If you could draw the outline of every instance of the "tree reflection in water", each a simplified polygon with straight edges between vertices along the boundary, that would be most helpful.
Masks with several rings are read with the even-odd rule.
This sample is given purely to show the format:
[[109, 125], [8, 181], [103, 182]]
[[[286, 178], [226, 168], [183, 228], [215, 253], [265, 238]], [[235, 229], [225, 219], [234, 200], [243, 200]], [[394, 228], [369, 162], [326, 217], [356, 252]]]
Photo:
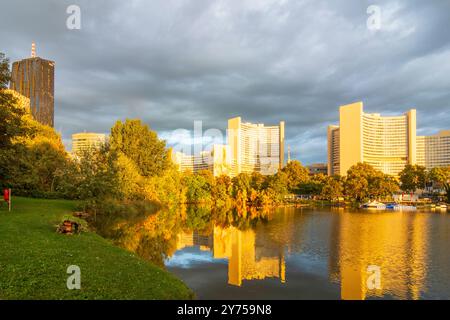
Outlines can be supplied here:
[[109, 214], [99, 214], [88, 222], [94, 227], [97, 233], [106, 238], [112, 239], [115, 244], [135, 253], [141, 257], [159, 266], [164, 268], [164, 261], [172, 256], [180, 247], [179, 241], [182, 234], [194, 233], [200, 237], [208, 237], [214, 233], [214, 228], [219, 227], [223, 229], [232, 227], [243, 231], [255, 227], [257, 223], [264, 223], [269, 220], [272, 210], [265, 208], [239, 208], [184, 205], [176, 207], [159, 209], [155, 207], [137, 214], [134, 210], [123, 210]]

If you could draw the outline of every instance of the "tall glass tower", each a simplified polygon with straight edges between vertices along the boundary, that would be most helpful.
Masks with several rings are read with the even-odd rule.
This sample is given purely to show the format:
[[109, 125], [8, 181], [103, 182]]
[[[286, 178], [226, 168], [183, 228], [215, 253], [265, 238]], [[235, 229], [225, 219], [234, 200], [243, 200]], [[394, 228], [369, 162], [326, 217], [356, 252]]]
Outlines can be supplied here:
[[46, 60], [36, 56], [34, 43], [33, 42], [31, 57], [29, 58], [14, 62], [12, 66], [12, 73], [11, 77], [10, 88], [30, 99], [30, 106], [33, 117], [40, 123], [53, 127], [54, 125], [54, 74], [55, 62]]

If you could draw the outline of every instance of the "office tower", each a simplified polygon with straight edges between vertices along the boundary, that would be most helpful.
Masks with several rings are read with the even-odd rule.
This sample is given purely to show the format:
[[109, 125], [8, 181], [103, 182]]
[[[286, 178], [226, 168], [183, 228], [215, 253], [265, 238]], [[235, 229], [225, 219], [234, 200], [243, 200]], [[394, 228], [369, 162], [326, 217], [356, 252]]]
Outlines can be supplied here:
[[436, 167], [446, 167], [450, 166], [450, 130], [445, 130], [447, 131], [442, 131], [438, 134], [433, 136], [417, 136], [417, 164], [425, 167], [429, 170]]
[[231, 148], [232, 160], [232, 166], [233, 176], [243, 173], [247, 173], [258, 172], [264, 175], [270, 175], [274, 174], [284, 166], [284, 129], [285, 125], [283, 121], [277, 126], [266, 126], [262, 124], [243, 123], [241, 119], [242, 118], [238, 117], [228, 120], [228, 144]]
[[363, 102], [340, 106], [340, 122], [339, 127], [335, 126], [329, 127], [328, 132], [328, 145], [329, 175], [338, 174], [345, 175], [350, 167], [358, 163], [363, 162], [367, 163], [386, 174], [397, 176], [404, 168], [408, 164], [416, 164], [416, 110], [412, 110], [400, 116], [382, 116], [377, 113], [370, 114], [363, 111]]
[[83, 156], [83, 152], [94, 149], [100, 148], [106, 142], [107, 138], [105, 134], [95, 133], [77, 133], [72, 135], [72, 155], [79, 157]]
[[340, 153], [339, 146], [340, 148], [339, 126], [332, 125], [328, 127], [328, 135], [327, 133], [328, 139], [328, 174], [331, 176], [340, 174]]
[[196, 173], [201, 170], [208, 170], [212, 172], [215, 177], [223, 175], [231, 176], [231, 156], [230, 147], [226, 145], [213, 145], [212, 150], [208, 151], [204, 151], [197, 155], [190, 155], [180, 152], [172, 152], [172, 160], [178, 169], [179, 171]]
[[12, 72], [10, 85], [10, 89], [14, 90], [30, 99], [30, 109], [33, 116], [40, 123], [53, 127], [54, 125], [54, 72], [55, 62], [36, 57], [34, 42], [32, 48], [32, 56], [29, 58], [14, 62], [12, 66]]

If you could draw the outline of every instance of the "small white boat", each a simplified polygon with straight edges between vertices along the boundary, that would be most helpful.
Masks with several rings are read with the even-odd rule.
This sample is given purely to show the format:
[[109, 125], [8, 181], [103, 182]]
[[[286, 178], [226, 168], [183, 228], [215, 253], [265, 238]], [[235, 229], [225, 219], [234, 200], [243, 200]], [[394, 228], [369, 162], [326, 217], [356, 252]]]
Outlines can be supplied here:
[[366, 209], [379, 210], [384, 210], [386, 209], [386, 205], [383, 203], [375, 201], [371, 201], [371, 202], [366, 203], [362, 205], [362, 208]]

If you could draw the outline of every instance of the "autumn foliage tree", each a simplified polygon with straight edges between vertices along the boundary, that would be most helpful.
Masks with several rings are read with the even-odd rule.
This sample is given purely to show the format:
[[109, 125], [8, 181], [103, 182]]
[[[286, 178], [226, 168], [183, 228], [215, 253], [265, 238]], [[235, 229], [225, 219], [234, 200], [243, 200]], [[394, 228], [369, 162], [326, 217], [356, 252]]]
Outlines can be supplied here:
[[345, 194], [349, 197], [357, 201], [361, 201], [365, 199], [374, 198], [382, 198], [391, 195], [398, 190], [398, 185], [394, 178], [384, 174], [367, 163], [358, 163], [350, 168], [347, 173], [344, 184]]
[[159, 139], [156, 132], [151, 130], [148, 126], [144, 124], [138, 119], [132, 120], [128, 119], [124, 122], [118, 120], [111, 130], [111, 135], [110, 142], [112, 150], [123, 154], [135, 163], [140, 175], [147, 177], [151, 177], [159, 174], [170, 167], [170, 156], [164, 141]]
[[308, 169], [303, 166], [299, 161], [294, 160], [289, 162], [281, 171], [286, 175], [287, 185], [288, 191], [292, 192], [296, 191], [301, 183], [306, 183], [309, 179], [309, 173]]
[[414, 192], [418, 189], [424, 189], [426, 185], [427, 179], [427, 175], [426, 168], [422, 166], [418, 165], [412, 165], [408, 164], [399, 174], [400, 177], [401, 187], [402, 190], [408, 192]]

